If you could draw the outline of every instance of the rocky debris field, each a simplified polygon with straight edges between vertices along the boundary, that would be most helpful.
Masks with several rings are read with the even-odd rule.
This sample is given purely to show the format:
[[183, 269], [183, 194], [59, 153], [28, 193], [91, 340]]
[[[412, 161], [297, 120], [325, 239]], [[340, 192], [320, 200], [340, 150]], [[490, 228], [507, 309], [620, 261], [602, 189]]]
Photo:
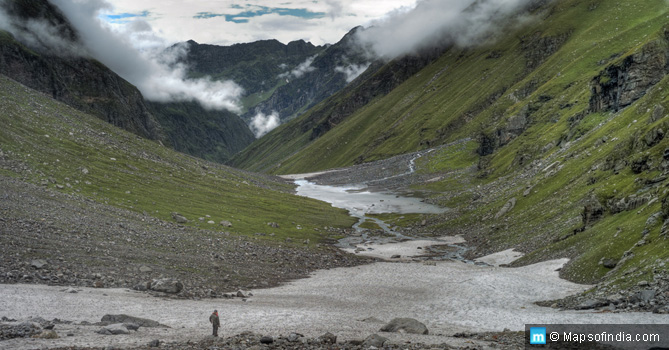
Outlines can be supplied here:
[[[255, 350], [282, 349], [327, 350], [399, 349], [408, 350], [431, 349], [494, 349], [507, 350], [524, 348], [524, 332], [512, 332], [508, 330], [501, 332], [475, 333], [459, 333], [447, 339], [449, 341], [439, 344], [414, 343], [410, 341], [400, 342], [393, 341], [384, 336], [385, 331], [381, 330], [362, 339], [341, 340], [334, 334], [328, 332], [316, 338], [309, 338], [299, 333], [291, 333], [286, 336], [282, 335], [275, 336], [259, 334], [247, 331], [230, 337], [219, 337], [207, 336], [200, 340], [178, 341], [164, 341], [160, 339], [149, 340], [145, 345], [134, 347], [122, 347], [129, 350], [161, 349], [168, 350], [240, 350], [244, 349]], [[55, 324], [71, 324], [71, 322], [55, 320], [50, 322], [38, 318], [12, 325], [0, 323], [0, 340], [16, 338], [57, 339], [62, 336], [53, 330]], [[81, 324], [80, 327], [103, 327], [96, 333], [110, 336], [119, 335], [125, 335], [139, 331], [140, 326], [132, 323], [106, 325], [102, 322], [95, 325]], [[110, 350], [121, 348], [113, 346], [86, 347], [76, 346], [53, 348], [53, 350]], [[73, 333], [61, 334], [67, 337], [73, 337]]]
[[301, 242], [279, 243], [254, 237], [243, 237], [223, 231], [199, 229], [160, 220], [150, 216], [91, 201], [85, 198], [58, 192], [13, 178], [0, 175], [0, 245], [4, 247], [0, 253], [0, 283], [22, 283], [103, 288], [120, 287], [131, 288], [161, 296], [185, 298], [218, 297], [234, 297], [241, 290], [272, 287], [286, 281], [305, 277], [314, 270], [363, 264], [371, 260], [354, 256], [327, 245], [306, 245]]
[[646, 311], [658, 314], [669, 314], [669, 274], [665, 271], [655, 271], [652, 281], [641, 281], [631, 288], [627, 289], [621, 289], [616, 286], [611, 286], [607, 284], [598, 284], [593, 292], [577, 294], [563, 299], [552, 301], [546, 301], [537, 303], [542, 306], [550, 306], [555, 308], [583, 310], [596, 310], [614, 312]]

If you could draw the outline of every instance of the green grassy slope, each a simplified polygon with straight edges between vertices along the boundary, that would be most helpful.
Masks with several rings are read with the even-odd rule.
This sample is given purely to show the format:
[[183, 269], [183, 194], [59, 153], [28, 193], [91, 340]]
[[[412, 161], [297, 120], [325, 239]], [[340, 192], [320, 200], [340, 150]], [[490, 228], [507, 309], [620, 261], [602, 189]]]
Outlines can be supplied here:
[[[623, 55], [638, 49], [654, 37], [666, 22], [666, 2], [659, 0], [641, 4], [631, 1], [618, 2], [562, 0], [547, 5], [535, 13], [534, 21], [503, 36], [495, 44], [471, 49], [451, 48], [437, 61], [427, 67], [386, 96], [375, 99], [325, 135], [313, 141], [299, 142], [313, 131], [297, 121], [270, 134], [267, 138], [251, 146], [257, 152], [244, 154], [247, 159], [239, 164], [250, 169], [262, 169], [275, 173], [305, 172], [369, 161], [426, 148], [468, 136], [475, 136], [485, 128], [529, 108], [532, 115], [549, 97], [556, 113], [551, 120], [579, 112], [587, 106], [590, 92], [590, 81], [614, 55]], [[332, 105], [346, 99], [347, 90], [327, 101]], [[567, 110], [554, 107], [560, 105], [572, 104]], [[531, 123], [538, 123], [537, 117], [530, 116]], [[296, 144], [292, 148], [285, 144]], [[306, 114], [301, 120], [309, 119]]]
[[[330, 238], [324, 227], [350, 227], [354, 221], [342, 210], [335, 209], [327, 204], [290, 194], [293, 187], [270, 177], [252, 174], [196, 159], [118, 129], [107, 123], [66, 106], [0, 75], [1, 114], [0, 149], [9, 160], [24, 165], [15, 169], [0, 169], [3, 175], [18, 177], [62, 191], [173, 222], [171, 213], [178, 212], [190, 220], [188, 225], [222, 231], [218, 223], [223, 220], [231, 221], [232, 227], [223, 229], [236, 234], [251, 236], [258, 232], [269, 232], [268, 222], [277, 222], [280, 228], [272, 228], [273, 236], [266, 235], [264, 239], [283, 241], [287, 237], [317, 242]], [[206, 224], [211, 219], [217, 224]]]

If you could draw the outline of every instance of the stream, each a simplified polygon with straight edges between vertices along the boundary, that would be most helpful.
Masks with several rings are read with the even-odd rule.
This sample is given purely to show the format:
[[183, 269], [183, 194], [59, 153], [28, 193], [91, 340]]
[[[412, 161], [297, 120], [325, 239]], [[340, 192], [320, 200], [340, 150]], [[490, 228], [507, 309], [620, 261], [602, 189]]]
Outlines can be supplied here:
[[[337, 246], [348, 251], [387, 259], [393, 257], [397, 258], [400, 254], [394, 254], [387, 256], [377, 253], [381, 245], [418, 240], [414, 237], [399, 232], [381, 219], [368, 215], [373, 214], [393, 213], [398, 214], [440, 214], [445, 212], [449, 209], [423, 202], [420, 198], [401, 196], [395, 193], [370, 191], [366, 185], [344, 185], [340, 186], [320, 185], [305, 179], [306, 177], [294, 176], [297, 187], [296, 191], [298, 195], [317, 199], [331, 204], [335, 207], [347, 210], [351, 216], [358, 219], [357, 223], [353, 225], [356, 233], [339, 241]], [[411, 257], [434, 260], [445, 260], [450, 259], [473, 263], [464, 259], [463, 255], [469, 248], [457, 244], [464, 242], [450, 240], [430, 239], [429, 241], [419, 240], [427, 247], [415, 246], [416, 254]], [[404, 173], [372, 181], [377, 182], [397, 177], [410, 175], [415, 172], [415, 161], [423, 155], [419, 154], [408, 160], [408, 170]], [[369, 231], [360, 226], [367, 221], [375, 222], [384, 232], [383, 236], [372, 236]]]

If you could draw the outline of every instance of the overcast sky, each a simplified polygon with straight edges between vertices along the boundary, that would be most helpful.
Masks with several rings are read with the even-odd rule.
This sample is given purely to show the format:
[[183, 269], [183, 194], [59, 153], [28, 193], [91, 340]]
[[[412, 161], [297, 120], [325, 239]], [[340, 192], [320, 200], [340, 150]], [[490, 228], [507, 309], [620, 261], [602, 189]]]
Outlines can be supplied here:
[[359, 25], [369, 25], [372, 21], [381, 19], [391, 11], [407, 11], [415, 6], [417, 0], [293, 0], [279, 1], [257, 0], [107, 0], [111, 7], [102, 12], [101, 19], [115, 26], [117, 30], [139, 32], [137, 26], [144, 26], [148, 23], [153, 30], [152, 37], [148, 37], [146, 32], [135, 40], [141, 45], [143, 38], [148, 46], [158, 38], [162, 38], [168, 44], [192, 39], [200, 43], [224, 45], [273, 38], [285, 43], [295, 40], [303, 39], [317, 45], [328, 43], [335, 43], [352, 28]]

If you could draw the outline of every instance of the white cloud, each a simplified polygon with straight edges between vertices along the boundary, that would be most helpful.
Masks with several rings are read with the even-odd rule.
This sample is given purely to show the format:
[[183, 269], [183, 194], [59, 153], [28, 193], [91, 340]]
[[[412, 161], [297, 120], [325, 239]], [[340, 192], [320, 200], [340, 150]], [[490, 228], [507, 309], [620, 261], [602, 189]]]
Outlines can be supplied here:
[[278, 112], [272, 111], [271, 115], [266, 115], [261, 112], [257, 113], [252, 120], [250, 126], [251, 130], [255, 133], [256, 138], [260, 138], [281, 124]]
[[[184, 54], [184, 50], [173, 50], [168, 57], [156, 54], [163, 49], [164, 41], [150, 29], [148, 23], [137, 22], [120, 29], [113, 30], [99, 19], [99, 12], [109, 6], [102, 0], [52, 0], [55, 5], [59, 7], [78, 30], [84, 43], [91, 55], [137, 87], [147, 99], [162, 102], [196, 100], [204, 107], [211, 109], [227, 109], [234, 112], [240, 112], [239, 99], [243, 93], [242, 88], [230, 81], [225, 82], [213, 81], [207, 78], [201, 79], [187, 79], [185, 67], [173, 64], [178, 56]], [[135, 46], [140, 46], [144, 48], [143, 52], [138, 51]]]
[[370, 67], [370, 63], [363, 64], [358, 64], [360, 65], [352, 64], [346, 67], [342, 66], [335, 67], [335, 71], [342, 73], [346, 75], [346, 81], [349, 83], [354, 80], [365, 71]]
[[317, 56], [314, 56], [310, 57], [296, 67], [292, 71], [280, 74], [278, 78], [287, 78], [289, 77], [300, 78], [306, 74], [315, 70], [316, 68], [311, 65]]
[[[414, 8], [405, 8], [397, 10], [380, 20], [375, 22], [373, 26], [357, 33], [359, 41], [376, 56], [390, 59], [405, 54], [412, 53], [425, 48], [448, 44], [457, 44], [463, 46], [475, 45], [492, 39], [500, 24], [499, 20], [503, 20], [516, 13], [532, 0], [419, 0]], [[509, 24], [507, 20], [502, 23]], [[522, 20], [522, 17], [514, 20]]]
[[[266, 0], [249, 0], [244, 2], [232, 0], [192, 0], [187, 2], [174, 0], [108, 0], [114, 7], [113, 13], [141, 13], [149, 10], [149, 15], [145, 18], [158, 33], [170, 43], [185, 41], [192, 39], [200, 43], [223, 45], [269, 39], [276, 39], [284, 43], [301, 39], [319, 45], [338, 42], [348, 31], [357, 26], [366, 24], [383, 16], [393, 9], [404, 6], [412, 6], [417, 0], [329, 0], [325, 1], [295, 0], [289, 4]], [[312, 12], [321, 12], [326, 14], [323, 18], [307, 19], [291, 16], [280, 16], [273, 14], [249, 18], [247, 23], [226, 22], [225, 17], [215, 17], [204, 19], [193, 18], [197, 13], [206, 12], [221, 14], [237, 14], [246, 10], [233, 7], [240, 4], [254, 6], [304, 8]]]

